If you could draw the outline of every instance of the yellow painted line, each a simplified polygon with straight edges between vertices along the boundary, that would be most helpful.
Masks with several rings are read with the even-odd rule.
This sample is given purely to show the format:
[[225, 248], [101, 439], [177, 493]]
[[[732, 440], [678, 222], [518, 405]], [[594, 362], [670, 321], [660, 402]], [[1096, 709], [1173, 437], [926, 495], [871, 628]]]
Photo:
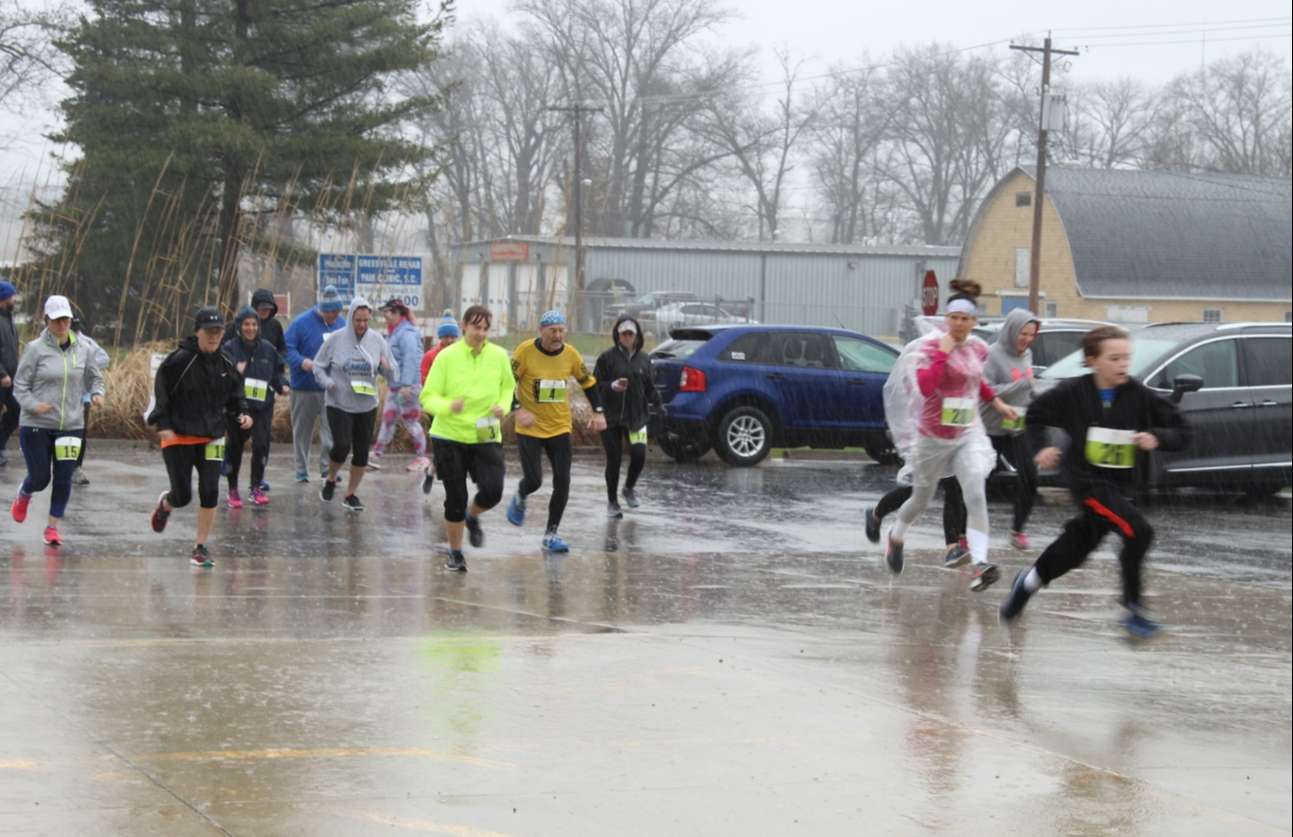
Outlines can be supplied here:
[[468, 756], [462, 756], [424, 748], [376, 747], [338, 748], [269, 748], [258, 750], [218, 750], [214, 751], [161, 753], [139, 756], [141, 760], [172, 762], [241, 761], [310, 759], [335, 759], [381, 757], [397, 757], [420, 758], [461, 763], [481, 767], [502, 769], [515, 767], [513, 763], [495, 761]]
[[427, 820], [408, 819], [374, 812], [359, 812], [354, 816], [374, 823], [418, 832], [451, 835], [455, 837], [510, 837], [505, 833], [478, 829], [468, 826], [440, 823]]
[[28, 760], [0, 760], [0, 770], [36, 770], [40, 769], [40, 765], [36, 762]]

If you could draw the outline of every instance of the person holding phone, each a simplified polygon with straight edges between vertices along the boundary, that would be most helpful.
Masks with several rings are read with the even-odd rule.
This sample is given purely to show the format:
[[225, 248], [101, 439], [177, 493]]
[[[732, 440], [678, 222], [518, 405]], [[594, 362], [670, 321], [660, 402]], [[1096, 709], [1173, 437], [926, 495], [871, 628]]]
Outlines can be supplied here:
[[662, 401], [655, 387], [649, 358], [643, 350], [644, 338], [639, 324], [632, 316], [623, 315], [616, 320], [612, 329], [613, 346], [598, 356], [593, 373], [601, 390], [606, 426], [601, 435], [606, 456], [605, 477], [608, 500], [608, 517], [619, 518], [623, 515], [619, 500], [619, 478], [626, 440], [629, 448], [629, 467], [623, 490], [624, 503], [631, 509], [639, 507], [636, 487], [645, 465], [647, 442], [647, 426], [650, 409], [662, 410]]

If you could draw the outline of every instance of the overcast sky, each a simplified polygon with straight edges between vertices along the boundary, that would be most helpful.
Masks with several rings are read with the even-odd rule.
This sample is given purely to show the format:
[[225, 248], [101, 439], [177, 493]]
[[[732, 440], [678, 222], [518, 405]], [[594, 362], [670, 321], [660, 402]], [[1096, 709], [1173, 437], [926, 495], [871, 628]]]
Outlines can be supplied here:
[[[901, 45], [935, 41], [960, 47], [1003, 41], [1028, 33], [1039, 38], [1048, 28], [1054, 31], [1056, 46], [1083, 49], [1082, 55], [1072, 59], [1068, 77], [1077, 82], [1131, 75], [1148, 83], [1162, 83], [1180, 72], [1198, 68], [1200, 63], [1260, 46], [1289, 60], [1292, 41], [1288, 0], [1231, 0], [1225, 4], [1193, 0], [1148, 0], [1129, 10], [1126, 0], [1093, 0], [1055, 5], [1049, 12], [1041, 3], [1012, 0], [974, 3], [963, 0], [875, 0], [865, 3], [836, 0], [743, 0], [726, 4], [736, 16], [720, 33], [724, 44], [751, 45], [759, 49], [769, 81], [776, 75], [771, 51], [782, 46], [804, 61], [805, 76], [837, 64], [861, 65]], [[39, 137], [56, 126], [52, 105], [62, 92], [52, 88], [47, 95], [51, 107], [37, 108], [19, 118], [0, 114], [0, 134], [8, 147], [0, 150], [0, 197], [7, 198], [0, 207], [0, 260], [10, 256], [14, 229], [3, 221], [13, 217], [15, 198], [38, 181], [47, 182], [50, 146]], [[459, 21], [483, 16], [515, 21], [510, 0], [458, 0]], [[991, 48], [1005, 51], [1005, 42]]]

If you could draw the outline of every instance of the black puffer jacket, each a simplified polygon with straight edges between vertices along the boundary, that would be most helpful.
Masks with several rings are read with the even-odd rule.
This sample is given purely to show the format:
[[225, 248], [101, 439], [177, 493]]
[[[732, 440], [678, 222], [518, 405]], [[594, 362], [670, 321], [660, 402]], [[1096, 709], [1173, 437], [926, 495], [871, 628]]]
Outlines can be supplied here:
[[[594, 372], [601, 395], [608, 428], [624, 427], [634, 432], [647, 424], [649, 404], [661, 409], [661, 398], [655, 387], [649, 357], [643, 350], [643, 337], [641, 327], [633, 317], [622, 316], [616, 320], [611, 333], [613, 345], [598, 357]], [[638, 330], [632, 356], [618, 345], [617, 336], [621, 323], [631, 321]], [[612, 390], [612, 383], [621, 378], [627, 378], [629, 383], [625, 393]]]
[[243, 394], [243, 380], [232, 360], [222, 352], [203, 353], [198, 349], [197, 336], [186, 337], [162, 363], [155, 379], [155, 405], [146, 422], [159, 430], [171, 430], [180, 435], [216, 438], [224, 436], [226, 431], [226, 419], [249, 413]]
[[[269, 342], [278, 354], [280, 361], [285, 363], [287, 352], [283, 326], [277, 318], [278, 309], [273, 292], [262, 288], [253, 292], [250, 308], [255, 309], [262, 304], [268, 304], [274, 307], [274, 312], [269, 318], [260, 321], [260, 338]], [[227, 325], [224, 338], [225, 343], [238, 338], [236, 321]]]
[[14, 327], [12, 310], [0, 310], [0, 377], [8, 376], [12, 377], [16, 373], [20, 356], [20, 346], [15, 326]]

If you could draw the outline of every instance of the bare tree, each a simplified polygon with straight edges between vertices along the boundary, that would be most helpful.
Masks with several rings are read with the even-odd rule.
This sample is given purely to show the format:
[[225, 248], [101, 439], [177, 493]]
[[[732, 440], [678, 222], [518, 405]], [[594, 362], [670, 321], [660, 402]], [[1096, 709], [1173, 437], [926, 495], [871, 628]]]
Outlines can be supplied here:
[[1159, 102], [1155, 93], [1134, 78], [1123, 77], [1113, 81], [1096, 83], [1078, 88], [1071, 94], [1070, 117], [1057, 142], [1057, 157], [1079, 165], [1107, 169], [1133, 166], [1144, 158]]
[[836, 68], [830, 79], [816, 90], [817, 116], [812, 125], [808, 151], [812, 161], [813, 177], [831, 222], [830, 242], [852, 243], [874, 233], [868, 221], [868, 210], [876, 205], [869, 201], [880, 181], [876, 176], [876, 152], [888, 129], [892, 114], [886, 114], [881, 100], [879, 71], [872, 69], [850, 72]]

